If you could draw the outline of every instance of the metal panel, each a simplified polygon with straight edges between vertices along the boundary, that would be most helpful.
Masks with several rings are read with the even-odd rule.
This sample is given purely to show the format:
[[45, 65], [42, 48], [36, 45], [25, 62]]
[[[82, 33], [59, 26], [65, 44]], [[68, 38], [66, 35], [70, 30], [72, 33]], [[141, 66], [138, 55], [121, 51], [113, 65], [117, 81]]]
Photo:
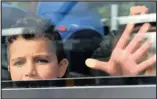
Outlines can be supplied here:
[[21, 98], [19, 99], [26, 98], [45, 98], [43, 99], [49, 98], [53, 99], [60, 98], [90, 98], [94, 99], [103, 98], [142, 98], [149, 99], [156, 98], [156, 85], [134, 85], [130, 86], [99, 86], [89, 87], [91, 86], [85, 87], [63, 87], [45, 88], [24, 88], [6, 89], [2, 89], [2, 98]]

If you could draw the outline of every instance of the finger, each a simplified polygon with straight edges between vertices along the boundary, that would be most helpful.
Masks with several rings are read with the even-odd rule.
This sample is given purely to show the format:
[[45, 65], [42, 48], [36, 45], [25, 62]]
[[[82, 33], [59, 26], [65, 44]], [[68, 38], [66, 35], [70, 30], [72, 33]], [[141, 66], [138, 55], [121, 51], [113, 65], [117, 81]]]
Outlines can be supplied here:
[[145, 6], [134, 6], [130, 8], [130, 15], [133, 15], [144, 14], [148, 13], [148, 8]]
[[147, 69], [148, 68], [156, 64], [156, 53], [155, 55], [145, 61], [144, 61], [138, 65], [137, 66], [137, 72], [140, 73]]
[[134, 15], [138, 14], [139, 10], [137, 10], [141, 7], [139, 6], [132, 6], [130, 9], [130, 15]]
[[125, 48], [129, 41], [130, 36], [132, 31], [134, 27], [134, 24], [132, 23], [129, 24], [128, 23], [121, 37], [120, 38], [120, 39], [117, 44], [115, 48], [120, 48], [121, 49]]
[[149, 9], [145, 6], [141, 6], [141, 10], [142, 10], [141, 14], [145, 14], [148, 13]]
[[148, 12], [148, 8], [145, 6], [140, 6], [139, 9], [140, 14], [146, 14]]
[[150, 28], [150, 24], [146, 23], [140, 28], [140, 30], [139, 31], [134, 38], [126, 48], [126, 51], [130, 52], [131, 53], [132, 53], [136, 50], [139, 45], [141, 40], [143, 39], [144, 35]]
[[85, 63], [87, 66], [88, 67], [93, 69], [100, 70], [104, 71], [108, 73], [108, 71], [107, 62], [104, 62], [97, 60], [89, 58], [89, 59], [86, 60]]
[[136, 62], [140, 62], [142, 60], [143, 56], [145, 56], [149, 50], [151, 46], [151, 39], [147, 39], [147, 40], [137, 51], [133, 54], [133, 58]]

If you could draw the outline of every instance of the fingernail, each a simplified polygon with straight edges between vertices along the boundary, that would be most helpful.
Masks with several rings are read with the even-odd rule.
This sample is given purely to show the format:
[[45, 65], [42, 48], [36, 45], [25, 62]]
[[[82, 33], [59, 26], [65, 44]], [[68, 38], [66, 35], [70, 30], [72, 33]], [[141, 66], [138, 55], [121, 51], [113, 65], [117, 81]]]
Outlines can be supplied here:
[[86, 60], [85, 63], [87, 66], [92, 68], [96, 66], [97, 60], [89, 58], [89, 59]]

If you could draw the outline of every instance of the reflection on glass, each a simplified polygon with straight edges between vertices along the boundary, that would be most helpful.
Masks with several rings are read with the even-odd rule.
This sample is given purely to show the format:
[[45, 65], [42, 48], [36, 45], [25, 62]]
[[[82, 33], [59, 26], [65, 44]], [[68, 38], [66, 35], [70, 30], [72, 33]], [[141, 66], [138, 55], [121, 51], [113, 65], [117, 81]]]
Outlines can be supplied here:
[[[2, 75], [5, 80], [17, 80], [15, 81], [24, 80], [46, 80], [56, 78], [74, 77], [107, 76], [126, 76], [149, 75], [156, 75], [156, 50], [155, 52], [156, 46], [150, 46], [148, 45], [152, 45], [149, 40], [146, 40], [141, 43], [142, 39], [144, 33], [149, 32], [156, 32], [156, 20], [150, 23], [152, 26], [151, 28], [149, 24], [137, 24], [134, 28], [132, 24], [128, 25], [126, 29], [121, 28], [123, 24], [118, 24], [111, 20], [115, 18], [113, 11], [114, 7], [112, 3], [107, 3], [103, 2], [99, 3], [89, 2], [45, 2], [37, 2], [32, 9], [34, 11], [34, 7], [36, 10], [37, 16], [30, 13], [29, 4], [23, 4], [25, 10], [28, 10], [27, 15], [22, 17], [20, 13], [18, 19], [18, 12], [15, 20], [11, 21], [10, 19], [5, 19], [8, 17], [2, 17], [3, 33], [8, 29], [12, 28], [12, 34], [13, 32], [17, 33], [16, 28], [25, 28], [18, 31], [19, 35], [12, 35], [6, 37], [3, 35], [7, 42], [3, 38], [2, 55], [2, 71], [3, 69]], [[121, 4], [117, 4], [118, 16], [126, 16], [130, 17], [130, 7], [133, 7], [137, 2], [133, 2], [127, 3], [126, 2]], [[147, 14], [145, 7], [141, 6], [139, 8], [135, 6], [135, 14]], [[6, 14], [3, 13], [6, 6], [2, 6], [2, 15]], [[155, 37], [156, 33], [150, 33], [151, 37]], [[117, 24], [116, 31], [112, 26], [115, 24]], [[154, 40], [153, 45], [155, 45], [156, 38], [150, 38]], [[133, 31], [136, 35], [131, 38]], [[13, 4], [17, 6], [21, 3], [13, 3]], [[16, 9], [16, 11], [24, 11], [22, 10]], [[58, 10], [58, 8], [63, 8], [65, 9]], [[9, 9], [14, 9], [14, 6]], [[9, 21], [10, 23], [4, 23]], [[6, 25], [5, 27], [3, 23]], [[141, 34], [138, 32], [142, 32]], [[130, 41], [128, 45], [129, 39]]]
[[111, 86], [128, 85], [140, 85], [138, 84], [145, 85], [149, 85], [156, 84], [156, 77], [154, 76], [145, 76], [131, 77], [127, 77], [123, 76], [123, 77], [118, 76], [116, 77], [105, 77], [101, 76], [103, 77], [89, 77], [73, 78], [65, 78], [59, 79], [43, 80], [37, 80], [21, 81], [3, 81], [2, 84], [2, 88], [42, 88], [60, 87], [66, 87], [83, 86], [85, 87], [90, 86]]

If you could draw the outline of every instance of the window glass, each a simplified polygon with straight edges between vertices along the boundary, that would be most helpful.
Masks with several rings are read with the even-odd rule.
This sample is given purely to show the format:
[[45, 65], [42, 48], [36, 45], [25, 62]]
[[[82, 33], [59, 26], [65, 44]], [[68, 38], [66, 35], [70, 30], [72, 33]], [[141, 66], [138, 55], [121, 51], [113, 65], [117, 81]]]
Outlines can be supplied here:
[[[2, 72], [2, 81], [13, 80], [17, 81], [22, 80], [49, 80], [59, 78], [97, 77], [112, 77], [119, 76], [117, 77], [131, 76], [136, 77], [140, 76], [145, 77], [152, 76], [156, 76], [156, 14], [156, 2], [2, 2]], [[134, 6], [138, 8], [134, 8], [133, 12], [137, 15], [148, 8], [148, 13], [141, 14], [141, 18], [137, 19], [131, 19], [134, 15], [130, 15], [130, 8]], [[125, 26], [130, 22], [134, 22], [134, 20], [136, 24], [134, 28], [130, 31], [131, 35], [127, 37], [129, 30], [124, 32]], [[141, 27], [143, 32], [149, 32], [145, 36], [150, 38], [151, 42], [146, 39], [142, 39], [143, 36], [138, 33]], [[145, 23], [150, 23], [144, 25], [142, 29], [142, 26]], [[29, 34], [31, 33], [39, 33], [37, 34]], [[149, 24], [152, 26], [149, 29]], [[134, 16], [136, 18], [139, 16]], [[8, 43], [5, 42], [8, 40]]]

